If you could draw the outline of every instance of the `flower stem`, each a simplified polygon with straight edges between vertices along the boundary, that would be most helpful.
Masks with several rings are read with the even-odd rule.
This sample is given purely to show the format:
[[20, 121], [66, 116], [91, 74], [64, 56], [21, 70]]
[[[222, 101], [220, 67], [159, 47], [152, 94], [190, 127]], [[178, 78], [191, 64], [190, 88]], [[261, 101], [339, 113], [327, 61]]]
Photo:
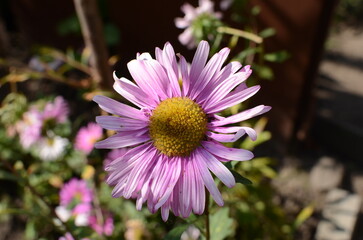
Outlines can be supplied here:
[[216, 30], [220, 33], [223, 33], [236, 36], [250, 40], [259, 44], [262, 43], [263, 39], [259, 36], [250, 32], [245, 31], [228, 27], [220, 27]]
[[205, 211], [206, 219], [205, 217], [206, 231], [206, 240], [210, 240], [210, 230], [209, 213], [209, 194], [210, 193], [206, 192], [206, 207]]

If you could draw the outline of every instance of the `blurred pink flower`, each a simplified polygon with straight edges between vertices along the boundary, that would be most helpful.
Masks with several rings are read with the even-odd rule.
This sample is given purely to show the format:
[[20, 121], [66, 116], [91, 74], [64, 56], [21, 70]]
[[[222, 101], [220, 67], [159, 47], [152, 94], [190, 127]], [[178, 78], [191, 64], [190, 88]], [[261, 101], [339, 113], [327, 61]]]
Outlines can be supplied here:
[[58, 239], [59, 240], [74, 240], [73, 236], [68, 232], [63, 236]]
[[215, 19], [219, 19], [223, 16], [220, 12], [214, 12], [214, 2], [207, 0], [199, 0], [199, 7], [194, 7], [188, 3], [185, 3], [181, 8], [182, 12], [185, 14], [184, 18], [179, 18], [181, 17], [175, 19], [175, 23], [176, 27], [181, 29], [185, 29], [183, 33], [179, 35], [178, 39], [182, 44], [186, 46], [190, 49], [195, 48], [197, 44], [194, 34], [195, 33], [194, 24], [198, 19], [203, 17], [208, 16]]
[[91, 190], [87, 185], [86, 181], [73, 178], [63, 186], [60, 192], [60, 204], [64, 206], [66, 206], [72, 203], [76, 203], [75, 209], [79, 204], [85, 204], [89, 203], [90, 204], [93, 198], [93, 194]]
[[102, 138], [102, 133], [103, 135], [102, 129], [98, 124], [94, 123], [89, 123], [86, 127], [82, 127], [78, 132], [75, 141], [75, 148], [87, 154], [89, 154], [92, 150], [94, 148], [94, 144], [99, 140]]
[[118, 158], [122, 157], [128, 150], [128, 148], [122, 148], [120, 149], [114, 149], [108, 153], [103, 163], [104, 168], [105, 168], [113, 161]]
[[[61, 237], [57, 240], [75, 240], [73, 236], [72, 237], [71, 233], [67, 232], [64, 236]], [[88, 238], [83, 238], [80, 240], [91, 240]]]
[[64, 99], [63, 97], [59, 96], [55, 98], [53, 102], [48, 102], [45, 106], [42, 115], [43, 122], [51, 119], [55, 119], [57, 123], [63, 123], [67, 120], [69, 112], [69, 108], [67, 103]]
[[41, 138], [41, 130], [42, 126], [41, 113], [35, 108], [31, 108], [31, 109], [23, 114], [23, 117], [21, 121], [17, 122], [15, 127], [17, 132], [19, 133], [20, 143], [24, 149], [27, 149]]
[[95, 215], [91, 215], [89, 219], [89, 224], [93, 230], [97, 232], [100, 235], [111, 236], [113, 232], [114, 228], [114, 225], [112, 216], [108, 214], [104, 214], [104, 222], [102, 223], [100, 223]]

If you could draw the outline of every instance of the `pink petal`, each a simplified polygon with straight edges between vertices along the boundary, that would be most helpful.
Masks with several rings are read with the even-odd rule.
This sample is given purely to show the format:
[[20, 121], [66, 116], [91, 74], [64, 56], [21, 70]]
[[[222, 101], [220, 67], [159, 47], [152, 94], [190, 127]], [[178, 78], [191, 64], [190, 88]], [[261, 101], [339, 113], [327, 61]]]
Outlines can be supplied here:
[[170, 86], [168, 86], [172, 89], [173, 95], [174, 97], [179, 96], [181, 96], [181, 92], [178, 80], [178, 76], [179, 78], [177, 63], [174, 50], [170, 43], [167, 42], [164, 46], [164, 48], [162, 52], [162, 60], [161, 62], [164, 67], [165, 68], [170, 82]]
[[233, 96], [227, 97], [213, 105], [209, 105], [205, 110], [206, 113], [216, 113], [221, 111], [229, 107], [231, 107], [237, 104], [246, 100], [254, 95], [259, 91], [260, 87], [259, 85], [244, 89], [240, 92], [235, 93]]
[[203, 149], [202, 149], [198, 152], [204, 156], [203, 160], [208, 167], [226, 186], [230, 188], [234, 186], [235, 184], [235, 179], [231, 172], [219, 161], [211, 154]]
[[[156, 203], [155, 208], [157, 209], [161, 206], [169, 199], [171, 194], [173, 191], [174, 187], [178, 180], [180, 176], [181, 170], [181, 162], [180, 158], [176, 158], [171, 161], [171, 163], [168, 167], [168, 169], [166, 168], [162, 170], [166, 172], [168, 171], [172, 172], [169, 175], [171, 176], [165, 176], [168, 177], [163, 179], [158, 181], [162, 182], [164, 185], [167, 184], [163, 194], [159, 197], [159, 201]], [[164, 179], [168, 179], [169, 180], [166, 180]]]
[[214, 88], [207, 98], [207, 99], [203, 104], [203, 108], [208, 107], [211, 105], [215, 105], [215, 103], [219, 103], [227, 94], [231, 92], [235, 87], [243, 82], [249, 77], [250, 73], [248, 75], [244, 72], [239, 72], [237, 73], [232, 75], [228, 78], [223, 81], [221, 81], [219, 85]]
[[209, 46], [208, 42], [204, 41], [201, 41], [198, 46], [196, 52], [192, 61], [190, 72], [190, 84], [191, 88], [193, 88], [196, 80], [198, 79], [206, 63], [209, 53]]
[[114, 116], [97, 116], [96, 118], [96, 122], [102, 127], [106, 129], [117, 131], [125, 131], [138, 130], [144, 128], [148, 126], [148, 122], [139, 120], [133, 119], [122, 118]]
[[116, 134], [102, 141], [100, 141], [95, 144], [95, 148], [102, 149], [100, 148], [113, 149], [125, 147], [132, 146], [148, 141], [151, 138], [147, 135], [149, 134], [145, 134], [138, 136], [134, 134], [139, 134], [140, 131], [131, 131], [127, 133], [125, 132], [124, 132]]
[[245, 130], [241, 129], [234, 134], [220, 134], [211, 132], [207, 132], [207, 136], [219, 142], [234, 142], [241, 138], [245, 133]]
[[229, 160], [239, 161], [243, 161], [252, 159], [254, 157], [253, 153], [249, 151], [244, 149], [230, 148], [224, 146], [224, 145], [217, 143], [209, 141], [203, 141], [202, 144], [203, 147], [212, 154], [219, 157]]
[[149, 60], [134, 60], [128, 63], [128, 67], [131, 74], [134, 79], [137, 83], [140, 88], [146, 93], [153, 97], [156, 102], [159, 102], [159, 96], [163, 100], [167, 98], [166, 91], [167, 84], [168, 80], [164, 70], [160, 64], [155, 60], [151, 59]]
[[208, 128], [212, 131], [213, 131], [221, 133], [235, 133], [242, 129], [247, 133], [250, 138], [254, 141], [257, 139], [257, 134], [255, 130], [249, 127], [239, 127], [235, 126], [237, 127], [212, 127]]
[[201, 177], [203, 180], [205, 186], [208, 190], [215, 201], [219, 206], [223, 206], [224, 204], [221, 194], [216, 186], [212, 177], [209, 171], [207, 166], [203, 160], [203, 158], [196, 150], [194, 156], [196, 164], [198, 167], [199, 173]]
[[[191, 99], [195, 99], [203, 90], [216, 75], [217, 77], [217, 73], [220, 69], [223, 63], [227, 57], [230, 51], [228, 48], [224, 48], [214, 55], [209, 61], [202, 71], [198, 79], [194, 80], [195, 81], [192, 89], [191, 90], [190, 95]], [[204, 95], [208, 94], [210, 93], [204, 93]]]
[[98, 95], [93, 98], [93, 99], [100, 107], [101, 108], [107, 112], [121, 116], [126, 117], [137, 119], [141, 119], [146, 120], [146, 118], [141, 112], [141, 111], [112, 99], [104, 96]]
[[199, 214], [203, 214], [205, 206], [205, 189], [202, 178], [201, 177], [198, 170], [198, 166], [195, 159], [194, 158], [191, 162], [192, 164], [194, 176], [194, 181], [193, 181], [195, 185], [194, 191], [192, 193], [192, 197], [193, 201], [192, 202], [192, 206], [194, 213]]
[[113, 87], [118, 93], [137, 106], [141, 108], [146, 106], [153, 107], [157, 106], [157, 103], [155, 99], [154, 99], [129, 80], [125, 78], [121, 78], [119, 79], [114, 75], [115, 82], [113, 86]]
[[240, 122], [251, 118], [262, 114], [270, 110], [271, 108], [270, 106], [260, 105], [251, 109], [246, 110], [242, 112], [223, 119], [221, 120], [217, 120], [213, 121], [210, 123], [209, 124], [210, 127], [221, 126], [234, 123]]
[[182, 96], [187, 96], [189, 91], [190, 85], [190, 81], [188, 69], [188, 65], [185, 59], [182, 55], [179, 55], [180, 60], [179, 65], [180, 63], [180, 69], [182, 80]]

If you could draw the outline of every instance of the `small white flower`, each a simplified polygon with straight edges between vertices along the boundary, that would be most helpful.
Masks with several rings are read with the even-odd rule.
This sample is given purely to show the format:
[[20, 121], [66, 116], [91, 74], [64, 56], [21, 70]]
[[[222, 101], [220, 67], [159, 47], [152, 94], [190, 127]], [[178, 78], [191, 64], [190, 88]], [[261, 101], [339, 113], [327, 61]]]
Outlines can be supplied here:
[[77, 214], [75, 218], [75, 225], [78, 226], [88, 226], [89, 220], [89, 214], [87, 213], [79, 213], [81, 214]]
[[58, 136], [55, 136], [51, 137], [47, 137], [43, 138], [36, 144], [35, 148], [38, 152], [38, 157], [45, 161], [51, 161], [55, 160], [60, 157], [64, 154], [64, 150], [68, 143], [68, 140], [64, 138]]
[[181, 236], [181, 240], [198, 240], [200, 236], [200, 230], [194, 226], [192, 225], [190, 225], [187, 229], [187, 230], [183, 232]]
[[58, 217], [62, 222], [67, 222], [73, 215], [74, 219], [74, 222], [76, 226], [88, 226], [89, 222], [89, 218], [90, 216], [88, 212], [75, 214], [76, 213], [71, 213], [73, 212], [65, 207], [67, 206], [57, 206], [55, 209], [56, 214]]
[[68, 220], [71, 216], [72, 215], [71, 211], [64, 206], [58, 206], [55, 208], [55, 212], [59, 219], [63, 222], [69, 221]]

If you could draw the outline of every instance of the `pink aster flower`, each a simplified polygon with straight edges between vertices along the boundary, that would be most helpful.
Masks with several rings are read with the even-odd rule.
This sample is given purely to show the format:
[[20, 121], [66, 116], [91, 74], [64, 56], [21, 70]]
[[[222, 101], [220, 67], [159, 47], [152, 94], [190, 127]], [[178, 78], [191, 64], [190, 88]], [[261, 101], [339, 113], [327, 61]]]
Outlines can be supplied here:
[[23, 114], [23, 117], [21, 121], [17, 122], [15, 127], [17, 132], [19, 133], [20, 142], [23, 148], [27, 149], [41, 138], [41, 130], [43, 123], [42, 124], [41, 113], [35, 108], [31, 108], [31, 109]]
[[183, 33], [179, 35], [178, 40], [184, 45], [191, 49], [196, 46], [196, 34], [200, 34], [202, 30], [197, 28], [204, 26], [203, 20], [213, 21], [216, 19], [220, 19], [223, 15], [219, 12], [214, 12], [214, 3], [209, 0], [199, 0], [199, 6], [195, 8], [191, 5], [189, 3], [185, 3], [181, 8], [182, 12], [185, 14], [184, 18], [176, 18], [175, 23], [176, 27], [181, 29], [185, 29]]
[[86, 127], [82, 127], [77, 134], [75, 141], [75, 148], [87, 154], [89, 154], [92, 150], [94, 148], [94, 144], [99, 140], [102, 138], [102, 129], [98, 124], [94, 123], [89, 123]]
[[132, 107], [104, 96], [97, 96], [93, 99], [104, 110], [116, 116], [99, 116], [95, 119], [103, 128], [117, 131], [115, 135], [97, 143], [94, 147], [113, 149], [129, 147], [127, 153], [111, 162], [105, 169], [110, 173], [106, 183], [115, 186], [112, 193], [113, 197], [136, 198], [136, 207], [139, 211], [145, 201], [152, 214], [160, 208], [163, 220], [167, 221], [170, 209], [176, 216], [188, 217], [192, 213], [203, 214], [205, 206], [205, 188], [209, 191], [216, 203], [221, 206], [224, 204], [221, 194], [214, 182], [211, 172], [229, 187], [235, 186], [235, 180], [231, 172], [224, 166], [223, 162], [251, 160], [253, 153], [247, 150], [227, 147], [220, 143], [234, 142], [246, 133], [253, 139], [256, 139], [256, 131], [247, 127], [226, 125], [238, 123], [269, 111], [271, 107], [261, 105], [228, 117], [220, 117], [217, 113], [246, 100], [258, 92], [259, 86], [247, 87], [244, 83], [251, 73], [250, 66], [243, 67], [237, 62], [232, 62], [223, 67], [230, 50], [224, 47], [207, 62], [210, 47], [206, 41], [200, 41], [189, 70], [185, 58], [180, 54], [178, 62], [171, 44], [166, 43], [163, 50], [156, 48], [156, 59], [152, 59], [150, 53], [138, 54], [136, 59], [128, 63], [128, 68], [135, 82], [115, 76], [114, 90], [138, 107]]
[[69, 108], [67, 103], [64, 99], [63, 97], [59, 96], [55, 98], [53, 102], [48, 102], [45, 106], [42, 115], [42, 117], [44, 121], [52, 119], [55, 119], [57, 123], [62, 123], [66, 121], [68, 117], [69, 112]]
[[[60, 192], [60, 204], [64, 206], [66, 206], [72, 203], [76, 203], [75, 210], [76, 208], [79, 214], [80, 213], [86, 211], [91, 209], [84, 206], [85, 205], [90, 204], [93, 198], [93, 195], [91, 189], [90, 190], [88, 186], [86, 181], [73, 178], [63, 186]], [[77, 209], [77, 204], [79, 206]]]
[[104, 216], [105, 218], [103, 223], [99, 222], [99, 220], [95, 215], [91, 215], [89, 219], [89, 224], [93, 230], [97, 232], [97, 234], [102, 236], [103, 235], [107, 236], [111, 236], [113, 232], [114, 226], [113, 219], [111, 215], [109, 215], [105, 214]]

